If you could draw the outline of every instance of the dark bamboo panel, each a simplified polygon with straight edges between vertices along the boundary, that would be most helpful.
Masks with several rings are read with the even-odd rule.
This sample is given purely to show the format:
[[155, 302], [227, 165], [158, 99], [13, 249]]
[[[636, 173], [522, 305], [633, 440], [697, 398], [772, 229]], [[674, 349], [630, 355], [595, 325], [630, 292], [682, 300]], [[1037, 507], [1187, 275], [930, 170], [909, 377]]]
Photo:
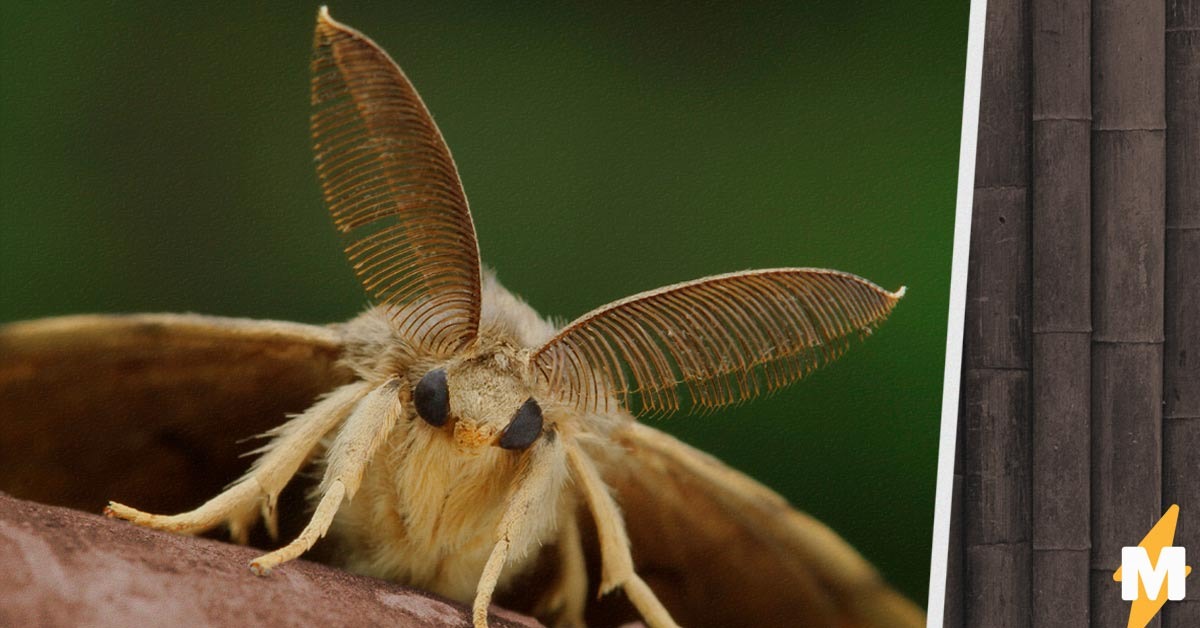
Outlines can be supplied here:
[[[1162, 440], [1161, 399], [1161, 344], [1097, 344], [1093, 346], [1092, 474], [1092, 567], [1098, 569], [1114, 570], [1120, 565], [1121, 546], [1136, 544], [1162, 515], [1161, 492]], [[1104, 602], [1105, 592], [1093, 591], [1093, 603]]]
[[1040, 120], [1091, 120], [1091, 114], [1091, 4], [1090, 0], [1034, 0], [1031, 7], [1032, 57], [1032, 117], [1035, 128]]
[[1119, 566], [1121, 547], [1138, 542], [1162, 514], [1162, 354], [1165, 229], [1165, 42], [1165, 4], [1160, 0], [1095, 0], [1092, 13], [1093, 85], [1093, 325], [1095, 342], [1092, 355], [1092, 492], [1091, 613], [1093, 625], [1125, 625], [1130, 605], [1120, 599], [1120, 585], [1112, 580], [1112, 572]]
[[1070, 626], [1087, 626], [1089, 597], [1090, 537], [1090, 500], [1091, 444], [1090, 439], [1091, 339], [1088, 333], [1045, 333], [1034, 335], [1033, 388], [1032, 525], [1033, 553], [1032, 574], [1034, 625], [1047, 627]]
[[[951, 524], [949, 534], [947, 564], [947, 578], [943, 617], [943, 628], [965, 628], [964, 603], [964, 558], [963, 519], [962, 515], [964, 478], [956, 472], [953, 479]], [[961, 460], [962, 456], [958, 455], [956, 461]]]
[[1030, 590], [1028, 576], [1030, 569], [1030, 547], [1023, 543], [968, 547], [966, 551], [966, 579], [967, 585], [965, 625], [971, 628], [1019, 628], [1031, 625]]
[[1166, 417], [1200, 417], [1200, 274], [1200, 252], [1196, 247], [1196, 234], [1200, 229], [1200, 0], [1175, 0], [1170, 7], [1167, 40], [1168, 51], [1167, 62], [1168, 131], [1166, 141], [1167, 169], [1166, 206], [1167, 244], [1167, 300], [1165, 326], [1167, 344], [1165, 368]]
[[[1167, 49], [1167, 226], [1167, 256], [1164, 385], [1166, 399], [1164, 445], [1164, 501], [1176, 504], [1193, 516], [1181, 518], [1175, 543], [1187, 547], [1200, 547], [1200, 480], [1200, 372], [1200, 268], [1200, 0], [1170, 0], [1168, 4], [1166, 45]], [[1200, 625], [1200, 601], [1194, 599], [1167, 606], [1163, 622], [1171, 628]]]
[[1200, 3], [1195, 0], [1167, 0], [1166, 4], [1167, 8], [1167, 23], [1168, 29], [1194, 28], [1200, 25]]
[[1005, 186], [1025, 187], [1028, 182], [1029, 155], [1028, 142], [1030, 124], [1029, 107], [1029, 61], [1028, 6], [1024, 0], [992, 0], [987, 3], [985, 39], [978, 132], [978, 147], [974, 185], [977, 189]]
[[958, 428], [956, 432], [956, 441], [950, 527], [948, 545], [947, 568], [947, 578], [943, 618], [943, 627], [948, 628], [965, 628], [965, 565], [966, 561], [964, 529], [966, 525], [964, 511], [967, 459], [965, 443], [965, 395], [960, 392], [958, 403]]
[[1030, 363], [1030, 267], [1029, 212], [1025, 187], [975, 189], [964, 337], [964, 363], [967, 368], [1028, 368]]
[[[1180, 1], [1172, 3], [1180, 9], [1171, 13], [1182, 17], [1179, 22], [1169, 23], [1166, 35], [1167, 56], [1166, 80], [1167, 84], [1166, 97], [1168, 102], [1167, 119], [1167, 179], [1169, 183], [1167, 193], [1168, 225], [1181, 228], [1200, 228], [1200, 23], [1196, 15], [1200, 13], [1200, 0]], [[1189, 5], [1191, 22], [1184, 22], [1183, 5]]]
[[1096, 340], [1112, 342], [1162, 342], [1165, 208], [1164, 169], [1164, 134], [1160, 131], [1094, 132], [1092, 141], [1093, 203], [1093, 326]]
[[1091, 147], [1090, 126], [1087, 121], [1067, 120], [1045, 120], [1034, 123], [1032, 185], [1033, 332], [1091, 332]]
[[960, 583], [962, 611], [948, 626], [1030, 626], [1029, 545], [1030, 483], [1029, 370], [1031, 357], [1029, 183], [1031, 122], [1029, 4], [1027, 0], [992, 0], [987, 7], [972, 229], [964, 339], [964, 369], [960, 407], [959, 469], [962, 475], [960, 524], [962, 533]]
[[1087, 550], [1091, 545], [1089, 518], [1090, 504], [1091, 443], [1090, 438], [1091, 344], [1088, 334], [1056, 334], [1036, 334], [1034, 342], [1034, 416], [1032, 441], [1033, 455], [1033, 513], [1032, 540], [1035, 549], [1058, 550]]
[[[1193, 628], [1200, 625], [1200, 600], [1191, 599], [1175, 602], [1171, 602], [1164, 606], [1162, 613], [1162, 626], [1169, 628]], [[1189, 588], [1196, 586], [1189, 578]]]
[[[1200, 547], [1200, 412], [1197, 408], [1200, 381], [1200, 278], [1200, 229], [1168, 230], [1166, 346], [1164, 389], [1166, 398], [1164, 423], [1163, 468], [1164, 479], [1163, 494], [1164, 505], [1179, 504], [1182, 512], [1176, 532], [1175, 545], [1191, 549]], [[1193, 599], [1185, 602], [1173, 602], [1164, 607], [1164, 626], [1179, 628], [1200, 626], [1200, 603]], [[1196, 568], [1195, 551], [1190, 551], [1190, 563]]]
[[1091, 41], [1089, 0], [1034, 0], [1032, 7], [1033, 94], [1032, 183], [1032, 325], [1033, 329], [1032, 386], [1032, 538], [1031, 587], [1034, 626], [1087, 626], [1089, 614], [1090, 483], [1091, 301]]
[[1094, 625], [1122, 625], [1129, 611], [1110, 575], [1120, 563], [1120, 547], [1137, 542], [1161, 515], [1162, 449], [1162, 345], [1162, 340], [1165, 227], [1165, 97], [1164, 48], [1165, 7], [1162, 2], [1097, 0], [1093, 5], [1093, 226], [1093, 323], [1096, 341], [1092, 357], [1092, 562], [1091, 612]]
[[[1033, 0], [1028, 9], [1015, 2], [989, 6], [966, 332], [962, 450], [965, 625], [1029, 625], [1031, 614], [1038, 625], [1125, 625], [1129, 609], [1112, 577], [1122, 546], [1137, 542], [1172, 502], [1183, 508], [1176, 544], [1200, 546], [1200, 502], [1200, 313], [1200, 0]], [[1169, 627], [1200, 625], [1200, 600], [1168, 604], [1163, 614]], [[1024, 508], [1029, 508], [1029, 545], [1023, 536]], [[1022, 423], [1032, 404], [1033, 424]]]
[[[1168, 0], [1167, 7], [1166, 58], [1167, 137], [1166, 244], [1164, 379], [1164, 504], [1180, 504], [1182, 514], [1176, 531], [1175, 544], [1189, 548], [1200, 547], [1200, 380], [1200, 0]], [[1192, 594], [1191, 599], [1167, 604], [1163, 613], [1163, 625], [1172, 628], [1200, 626], [1200, 601]]]
[[1165, 325], [1164, 401], [1166, 418], [1200, 418], [1200, 228], [1190, 229], [1168, 229], [1167, 236]]
[[1035, 550], [1032, 555], [1032, 570], [1036, 577], [1033, 586], [1033, 626], [1050, 628], [1087, 627], [1089, 618], [1089, 571], [1087, 550]]
[[[1176, 530], [1175, 545], [1188, 548], [1189, 563], [1196, 569], [1200, 569], [1200, 501], [1200, 418], [1177, 419], [1164, 419], [1164, 452], [1163, 505], [1164, 509], [1172, 504], [1179, 504], [1181, 511]], [[1200, 591], [1200, 586], [1189, 580], [1195, 590]], [[1200, 600], [1200, 592], [1193, 597]]]
[[[1093, 533], [1091, 606], [1093, 626], [1124, 625], [1128, 615], [1129, 604], [1121, 600], [1119, 584], [1112, 580], [1112, 572], [1119, 566], [1121, 547], [1137, 543], [1159, 518], [1164, 510], [1161, 501], [1162, 430], [1161, 411], [1161, 344], [1102, 343], [1093, 345], [1093, 372], [1092, 527]], [[1150, 626], [1159, 625], [1157, 618]]]
[[1164, 94], [1164, 49], [1165, 5], [1162, 0], [1094, 0], [1092, 15], [1092, 71], [1093, 91], [1092, 112], [1095, 130], [1160, 130], [1165, 126]]
[[1029, 560], [1030, 456], [1028, 422], [1028, 371], [1007, 369], [968, 369], [963, 381], [964, 411], [963, 435], [966, 477], [963, 493], [965, 558], [964, 579], [965, 626], [1028, 626], [1030, 613]]
[[[1180, 504], [1182, 515], [1178, 524], [1176, 544], [1191, 548], [1200, 548], [1200, 228], [1168, 229], [1167, 240], [1167, 282], [1164, 357], [1164, 504]], [[1200, 152], [1192, 157], [1200, 159]]]
[[964, 444], [967, 467], [964, 493], [965, 541], [968, 547], [989, 544], [1030, 542], [1030, 480], [1031, 460], [1029, 423], [1029, 373], [1023, 370], [971, 369], [965, 373], [963, 390], [965, 395]]
[[[1091, 616], [1091, 625], [1097, 628], [1105, 628], [1112, 627], [1117, 628], [1127, 626], [1130, 609], [1130, 603], [1121, 600], [1121, 583], [1112, 580], [1112, 570], [1093, 570], [1090, 577], [1092, 592], [1092, 602], [1089, 609]], [[1147, 624], [1148, 628], [1160, 628], [1162, 624], [1162, 612]], [[1168, 602], [1166, 606], [1169, 607], [1179, 602]]]

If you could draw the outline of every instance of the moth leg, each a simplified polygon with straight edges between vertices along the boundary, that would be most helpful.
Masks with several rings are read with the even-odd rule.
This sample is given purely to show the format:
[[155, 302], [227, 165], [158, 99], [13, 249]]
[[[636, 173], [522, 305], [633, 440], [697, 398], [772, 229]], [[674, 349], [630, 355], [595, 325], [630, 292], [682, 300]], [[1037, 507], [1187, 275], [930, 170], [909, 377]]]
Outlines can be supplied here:
[[496, 543], [486, 563], [478, 584], [473, 606], [473, 622], [476, 628], [486, 628], [488, 607], [512, 546], [525, 547], [526, 543], [513, 541], [525, 541], [519, 536], [530, 533], [522, 524], [528, 519], [529, 513], [539, 508], [538, 500], [545, 500], [547, 495], [552, 493], [553, 484], [563, 477], [561, 448], [553, 438], [542, 438], [526, 459], [526, 467], [518, 474], [514, 490], [496, 532]]
[[394, 379], [368, 393], [355, 408], [340, 429], [326, 453], [327, 467], [317, 493], [322, 495], [313, 516], [299, 536], [287, 545], [251, 561], [250, 568], [256, 574], [265, 575], [278, 565], [296, 558], [308, 550], [327, 532], [342, 501], [352, 499], [360, 485], [364, 470], [393, 428], [402, 409], [398, 395], [399, 383]]
[[182, 534], [202, 533], [224, 523], [228, 524], [231, 535], [236, 542], [245, 543], [250, 529], [260, 509], [272, 538], [277, 535], [275, 508], [278, 495], [309, 457], [322, 438], [340, 422], [367, 390], [366, 384], [354, 384], [339, 388], [296, 417], [264, 435], [274, 437], [267, 445], [250, 453], [261, 453], [244, 476], [232, 484], [224, 491], [194, 510], [176, 515], [161, 515], [146, 513], [116, 502], [110, 502], [104, 511], [106, 515], [127, 520], [139, 525]]
[[574, 477], [579, 484], [596, 524], [602, 560], [600, 593], [605, 594], [620, 586], [651, 628], [679, 628], [668, 612], [648, 586], [634, 571], [629, 539], [618, 507], [589, 457], [575, 445], [567, 445], [567, 459]]
[[536, 616], [555, 616], [553, 624], [556, 628], [579, 627], [585, 626], [584, 615], [587, 593], [586, 563], [577, 518], [572, 514], [562, 526], [558, 544], [560, 575], [546, 595], [540, 600], [537, 606]]

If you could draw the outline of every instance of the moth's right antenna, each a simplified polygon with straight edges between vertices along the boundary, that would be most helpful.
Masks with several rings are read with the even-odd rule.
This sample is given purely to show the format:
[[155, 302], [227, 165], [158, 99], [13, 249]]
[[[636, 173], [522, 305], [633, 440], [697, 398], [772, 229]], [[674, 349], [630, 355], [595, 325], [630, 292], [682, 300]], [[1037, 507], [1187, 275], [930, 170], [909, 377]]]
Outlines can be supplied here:
[[427, 350], [447, 354], [470, 344], [478, 334], [481, 284], [479, 254], [473, 223], [456, 165], [436, 124], [408, 79], [387, 53], [364, 35], [333, 20], [324, 6], [318, 12], [313, 54], [311, 94], [313, 109], [311, 125], [318, 175], [337, 229], [347, 236], [346, 253], [366, 291], [390, 309], [399, 331]]

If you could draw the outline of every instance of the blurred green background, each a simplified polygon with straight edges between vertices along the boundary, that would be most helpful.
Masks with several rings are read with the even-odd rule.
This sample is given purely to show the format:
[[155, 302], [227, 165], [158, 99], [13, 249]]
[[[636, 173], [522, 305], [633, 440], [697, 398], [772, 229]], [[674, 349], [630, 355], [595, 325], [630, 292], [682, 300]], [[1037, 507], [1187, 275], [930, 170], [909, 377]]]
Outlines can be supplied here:
[[[484, 262], [543, 314], [565, 320], [627, 294], [713, 273], [761, 267], [820, 266], [855, 272], [891, 289], [907, 284], [910, 292], [880, 331], [836, 363], [776, 396], [708, 416], [657, 420], [659, 426], [758, 478], [847, 537], [900, 588], [923, 604], [927, 588], [968, 6], [962, 1], [912, 2], [819, 2], [561, 6], [555, 3], [333, 3], [332, 16], [365, 32], [387, 49], [417, 85], [455, 153], [472, 206]], [[297, 3], [228, 4], [218, 9], [148, 2], [4, 3], [0, 6], [0, 321], [83, 312], [187, 311], [321, 323], [348, 319], [366, 305], [320, 201], [308, 139], [308, 58], [316, 6]]]

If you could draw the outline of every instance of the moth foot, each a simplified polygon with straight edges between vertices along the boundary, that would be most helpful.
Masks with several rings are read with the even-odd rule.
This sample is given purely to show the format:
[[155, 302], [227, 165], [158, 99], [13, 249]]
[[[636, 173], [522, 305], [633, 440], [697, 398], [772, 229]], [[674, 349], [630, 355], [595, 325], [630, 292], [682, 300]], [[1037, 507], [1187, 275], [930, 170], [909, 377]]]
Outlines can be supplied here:
[[260, 557], [259, 559], [255, 559], [249, 563], [249, 569], [255, 576], [266, 576], [270, 574], [273, 568], [262, 562]]
[[256, 558], [249, 563], [249, 568], [252, 573], [258, 576], [268, 576], [276, 567], [297, 557], [308, 548], [303, 546], [303, 540], [298, 541], [294, 541], [286, 546], [274, 551]]
[[104, 509], [103, 514], [107, 517], [121, 519], [142, 526], [177, 533], [188, 533], [188, 527], [184, 521], [180, 521], [178, 517], [159, 515], [144, 512], [111, 500]]
[[232, 487], [194, 510], [174, 515], [163, 515], [147, 513], [111, 500], [103, 511], [106, 516], [126, 520], [141, 526], [179, 534], [192, 535], [205, 532], [223, 524], [228, 526], [235, 542], [244, 543], [249, 529], [258, 515], [260, 496], [257, 483], [243, 482]]
[[334, 516], [345, 495], [345, 484], [340, 480], [334, 480], [329, 486], [318, 505], [311, 520], [298, 537], [286, 545], [267, 554], [258, 557], [250, 563], [250, 570], [257, 575], [267, 575], [277, 566], [297, 558], [312, 547], [319, 538], [323, 537], [328, 530]]

